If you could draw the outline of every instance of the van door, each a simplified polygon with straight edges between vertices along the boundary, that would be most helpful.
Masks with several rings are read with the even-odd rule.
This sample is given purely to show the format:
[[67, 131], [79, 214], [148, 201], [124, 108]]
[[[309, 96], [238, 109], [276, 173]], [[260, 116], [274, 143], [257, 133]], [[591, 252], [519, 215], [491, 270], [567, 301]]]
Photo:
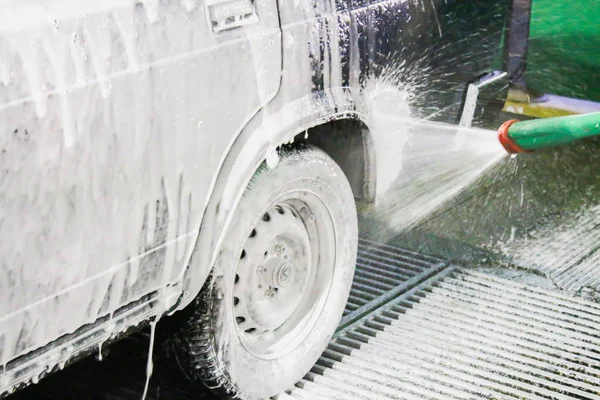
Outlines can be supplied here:
[[107, 2], [88, 0], [74, 2], [26, 0], [8, 3], [0, 16], [0, 365], [50, 342], [151, 293], [158, 293], [183, 272], [197, 235], [210, 185], [232, 140], [252, 116], [276, 95], [281, 80], [281, 39], [276, 0], [114, 0]]

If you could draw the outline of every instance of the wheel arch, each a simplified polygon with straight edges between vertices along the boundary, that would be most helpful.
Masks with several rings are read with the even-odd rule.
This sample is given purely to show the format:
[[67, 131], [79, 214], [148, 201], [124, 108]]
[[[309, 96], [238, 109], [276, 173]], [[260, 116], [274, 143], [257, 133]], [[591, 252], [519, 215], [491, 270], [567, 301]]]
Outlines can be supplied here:
[[370, 131], [367, 125], [357, 116], [353, 115], [319, 124], [309, 129], [303, 134], [298, 135], [297, 140], [306, 142], [319, 148], [329, 155], [340, 167], [350, 183], [355, 198], [370, 202], [374, 201], [376, 180], [375, 175], [375, 156]]
[[375, 193], [376, 162], [371, 135], [364, 115], [356, 109], [352, 94], [346, 87], [338, 90], [327, 90], [309, 95], [284, 105], [276, 111], [272, 111], [277, 105], [273, 104], [259, 111], [233, 141], [213, 181], [206, 205], [197, 239], [188, 264], [180, 278], [183, 295], [173, 311], [181, 310], [191, 303], [206, 282], [217, 258], [225, 234], [232, 224], [233, 213], [254, 173], [270, 152], [282, 144], [295, 140], [305, 141], [320, 148], [336, 161], [348, 178], [356, 198], [372, 201]]

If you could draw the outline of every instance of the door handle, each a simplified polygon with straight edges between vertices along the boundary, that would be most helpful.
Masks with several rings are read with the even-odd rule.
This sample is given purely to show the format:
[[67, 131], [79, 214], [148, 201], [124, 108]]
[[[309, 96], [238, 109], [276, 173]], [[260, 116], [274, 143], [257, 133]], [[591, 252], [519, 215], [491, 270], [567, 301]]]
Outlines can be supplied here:
[[213, 0], [207, 2], [208, 16], [210, 21], [211, 27], [214, 32], [219, 32], [257, 23], [259, 20], [253, 0]]

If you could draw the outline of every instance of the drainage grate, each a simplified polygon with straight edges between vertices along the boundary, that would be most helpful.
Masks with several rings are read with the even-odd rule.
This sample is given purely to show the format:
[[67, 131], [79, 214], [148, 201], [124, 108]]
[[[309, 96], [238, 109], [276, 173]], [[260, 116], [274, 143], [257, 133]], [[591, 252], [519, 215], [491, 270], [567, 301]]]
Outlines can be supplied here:
[[340, 327], [341, 329], [357, 319], [375, 310], [384, 304], [434, 275], [448, 264], [442, 259], [362, 239], [359, 242], [356, 270], [352, 288]]
[[477, 272], [450, 267], [339, 332], [312, 371], [292, 390], [279, 398], [322, 399], [436, 399], [600, 399], [600, 305], [595, 303]]

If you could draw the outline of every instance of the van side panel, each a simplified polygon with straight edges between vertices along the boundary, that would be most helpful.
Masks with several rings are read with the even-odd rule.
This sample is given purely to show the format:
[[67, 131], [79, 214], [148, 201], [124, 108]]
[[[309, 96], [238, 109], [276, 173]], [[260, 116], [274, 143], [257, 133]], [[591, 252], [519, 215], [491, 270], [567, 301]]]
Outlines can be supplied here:
[[107, 2], [85, 2], [45, 1], [43, 10], [36, 0], [26, 0], [7, 4], [11, 11], [0, 13], [0, 249], [0, 366], [83, 326], [152, 291], [159, 290], [182, 274], [195, 243], [209, 189], [233, 137], [263, 105], [275, 95], [280, 84], [281, 50], [279, 23], [275, 0], [255, 0], [260, 20], [252, 26], [217, 33], [212, 31], [204, 2], [111, 0]]

